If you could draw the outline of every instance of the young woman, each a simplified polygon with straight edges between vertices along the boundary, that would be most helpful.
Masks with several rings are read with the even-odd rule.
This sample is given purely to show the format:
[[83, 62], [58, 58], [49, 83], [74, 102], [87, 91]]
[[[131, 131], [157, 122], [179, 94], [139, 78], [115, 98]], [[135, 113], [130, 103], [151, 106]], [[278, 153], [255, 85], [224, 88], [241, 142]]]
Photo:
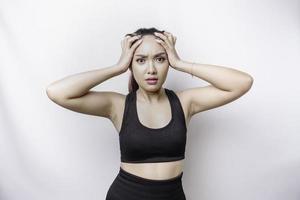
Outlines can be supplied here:
[[[230, 68], [220, 66], [188, 62], [181, 60], [175, 49], [176, 37], [165, 31], [160, 31], [155, 28], [142, 28], [131, 34], [127, 34], [121, 43], [122, 49], [122, 54], [117, 64], [104, 68], [76, 74], [57, 81], [47, 87], [47, 94], [52, 101], [68, 109], [82, 113], [109, 118], [118, 132], [121, 152], [121, 160], [119, 172], [109, 189], [106, 196], [106, 200], [185, 200], [186, 198], [182, 185], [183, 165], [185, 156], [186, 136], [187, 127], [191, 117], [200, 112], [226, 104], [240, 97], [248, 91], [252, 85], [253, 79], [249, 74]], [[162, 87], [168, 74], [169, 67], [187, 73], [211, 83], [207, 86], [186, 89], [181, 91], [175, 91]], [[101, 91], [89, 91], [95, 86], [111, 78], [127, 71], [131, 70], [131, 78], [129, 84], [129, 92], [125, 95], [115, 92]]]

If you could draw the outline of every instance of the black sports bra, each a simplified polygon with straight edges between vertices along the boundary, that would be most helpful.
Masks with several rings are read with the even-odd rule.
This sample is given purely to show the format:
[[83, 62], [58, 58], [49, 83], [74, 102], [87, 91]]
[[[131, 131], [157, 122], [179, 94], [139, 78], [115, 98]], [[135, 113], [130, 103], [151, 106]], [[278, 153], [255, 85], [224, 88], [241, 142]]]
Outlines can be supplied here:
[[125, 105], [122, 123], [119, 135], [121, 162], [136, 163], [164, 162], [171, 161], [180, 160], [185, 158], [185, 149], [187, 136], [186, 135], [186, 131], [187, 131], [184, 113], [179, 99], [174, 91], [164, 88], [166, 94], [167, 94], [170, 105], [171, 105], [172, 117], [168, 124], [160, 128], [150, 128], [143, 125], [138, 118], [136, 102], [136, 91], [132, 91], [126, 95]]

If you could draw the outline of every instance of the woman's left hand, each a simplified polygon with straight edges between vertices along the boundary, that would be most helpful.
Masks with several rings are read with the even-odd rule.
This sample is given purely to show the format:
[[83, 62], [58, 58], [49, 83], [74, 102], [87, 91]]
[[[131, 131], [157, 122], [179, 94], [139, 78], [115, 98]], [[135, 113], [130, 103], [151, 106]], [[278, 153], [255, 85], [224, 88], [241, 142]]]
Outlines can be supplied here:
[[158, 38], [156, 39], [155, 40], [164, 47], [168, 55], [168, 57], [169, 63], [171, 67], [175, 68], [177, 63], [179, 63], [181, 59], [179, 57], [175, 49], [176, 37], [171, 34], [171, 33], [165, 31], [164, 34], [156, 32], [154, 33], [159, 39]]

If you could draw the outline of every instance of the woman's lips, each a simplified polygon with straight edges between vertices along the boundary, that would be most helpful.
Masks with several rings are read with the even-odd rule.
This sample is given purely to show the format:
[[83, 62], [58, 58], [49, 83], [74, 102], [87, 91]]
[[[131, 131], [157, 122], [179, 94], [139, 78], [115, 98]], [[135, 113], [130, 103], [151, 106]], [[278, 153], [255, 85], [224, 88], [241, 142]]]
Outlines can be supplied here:
[[157, 83], [158, 79], [153, 78], [155, 79], [149, 78], [151, 79], [146, 79], [147, 83], [151, 85], [155, 85]]

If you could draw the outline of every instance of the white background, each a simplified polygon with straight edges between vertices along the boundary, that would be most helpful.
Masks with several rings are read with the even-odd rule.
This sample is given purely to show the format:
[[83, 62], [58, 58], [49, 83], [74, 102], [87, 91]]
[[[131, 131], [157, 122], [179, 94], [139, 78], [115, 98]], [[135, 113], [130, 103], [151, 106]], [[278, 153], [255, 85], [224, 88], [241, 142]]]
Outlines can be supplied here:
[[[187, 200], [300, 200], [300, 166], [300, 118], [299, 109], [300, 91], [299, 87], [300, 17], [299, 0], [267, 0], [185, 1], [165, 0], [139, 1], [53, 0], [49, 1], [33, 0], [0, 0], [0, 7], [0, 137], [0, 200], [96, 200], [104, 198], [109, 187], [119, 170], [120, 156], [117, 132], [111, 122], [104, 118], [77, 113], [54, 104], [46, 95], [46, 86], [52, 82], [72, 74], [110, 66], [117, 62], [121, 54], [120, 42], [124, 35], [137, 29], [154, 27], [171, 32], [177, 37], [176, 49], [182, 60], [231, 67], [248, 73], [255, 79], [250, 91], [235, 101], [221, 107], [203, 112], [194, 116], [189, 124], [183, 180], [183, 185]], [[198, 78], [171, 68], [164, 86], [174, 90], [208, 85], [208, 83]], [[126, 94], [129, 75], [128, 71], [97, 86], [93, 90], [111, 90]]]

